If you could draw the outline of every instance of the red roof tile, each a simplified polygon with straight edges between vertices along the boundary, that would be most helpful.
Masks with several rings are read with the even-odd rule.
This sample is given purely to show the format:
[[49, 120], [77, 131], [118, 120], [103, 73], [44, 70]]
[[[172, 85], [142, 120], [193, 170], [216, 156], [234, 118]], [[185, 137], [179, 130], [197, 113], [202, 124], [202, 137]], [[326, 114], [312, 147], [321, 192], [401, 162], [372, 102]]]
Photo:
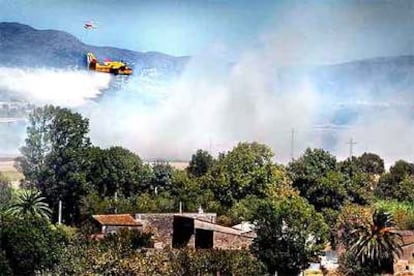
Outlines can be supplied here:
[[101, 225], [126, 226], [142, 226], [142, 224], [134, 220], [134, 219], [131, 215], [127, 214], [114, 214], [112, 215], [93, 215], [93, 218], [98, 221]]

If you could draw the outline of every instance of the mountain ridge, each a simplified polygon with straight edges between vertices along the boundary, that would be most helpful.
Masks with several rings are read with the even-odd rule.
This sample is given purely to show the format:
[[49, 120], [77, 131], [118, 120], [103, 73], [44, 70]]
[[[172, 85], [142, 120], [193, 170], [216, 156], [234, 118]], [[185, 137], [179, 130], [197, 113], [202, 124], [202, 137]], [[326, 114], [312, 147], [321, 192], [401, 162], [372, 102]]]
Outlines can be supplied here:
[[157, 52], [141, 52], [109, 46], [95, 46], [86, 44], [76, 37], [64, 31], [52, 30], [39, 30], [27, 25], [14, 22], [0, 22], [0, 65], [17, 67], [22, 66], [29, 67], [52, 67], [56, 68], [69, 67], [86, 67], [85, 56], [86, 52], [94, 52], [98, 58], [110, 58], [114, 60], [122, 59], [131, 64], [135, 70], [139, 72], [148, 68], [155, 68], [160, 72], [167, 75], [180, 73], [184, 69], [189, 57], [176, 57]]
[[[23, 67], [48, 67], [63, 68], [67, 67], [86, 68], [85, 53], [94, 52], [98, 59], [110, 58], [114, 60], [125, 60], [133, 67], [135, 74], [154, 77], [153, 73], [156, 72], [155, 78], [168, 78], [177, 76], [182, 73], [190, 57], [176, 57], [157, 52], [140, 52], [108, 46], [94, 46], [85, 44], [81, 40], [66, 32], [55, 30], [38, 30], [28, 25], [12, 22], [0, 22], [0, 66]], [[409, 92], [414, 88], [414, 56], [410, 55], [402, 56], [378, 57], [326, 65], [317, 65], [309, 67], [302, 72], [300, 68], [284, 68], [280, 74], [282, 78], [286, 77], [288, 81], [295, 81], [295, 70], [299, 69], [299, 75], [304, 74], [309, 76], [318, 92], [325, 95], [336, 95], [340, 101], [360, 95], [364, 95], [364, 100], [368, 95], [384, 96], [390, 93], [398, 94], [405, 93], [414, 94]]]

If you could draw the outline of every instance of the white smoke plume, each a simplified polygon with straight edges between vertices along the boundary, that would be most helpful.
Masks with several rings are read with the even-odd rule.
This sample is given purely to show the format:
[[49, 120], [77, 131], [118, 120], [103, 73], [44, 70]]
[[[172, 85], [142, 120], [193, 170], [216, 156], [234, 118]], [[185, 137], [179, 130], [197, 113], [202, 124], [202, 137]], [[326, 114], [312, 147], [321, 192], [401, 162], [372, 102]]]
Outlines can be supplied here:
[[[83, 106], [94, 101], [109, 87], [110, 79], [110, 75], [100, 74], [95, 74], [85, 71], [65, 69], [35, 68], [20, 68], [0, 67], [0, 101], [2, 102], [0, 130], [0, 156], [19, 155], [18, 149], [24, 141], [25, 135], [25, 123], [18, 118], [13, 118], [23, 116], [24, 112], [29, 111], [25, 108], [27, 103], [33, 104], [39, 106], [50, 104], [73, 108]], [[22, 110], [18, 111], [18, 116], [13, 110], [17, 104]], [[5, 101], [12, 104], [8, 109]], [[5, 116], [10, 118], [2, 118]]]
[[7, 94], [8, 97], [22, 99], [28, 102], [38, 105], [53, 104], [68, 107], [75, 107], [83, 105], [89, 101], [98, 97], [104, 89], [108, 88], [110, 76], [103, 74], [96, 74], [85, 71], [61, 69], [53, 69], [41, 68], [37, 69], [29, 68], [18, 68], [0, 67], [0, 91], [3, 95]]
[[[208, 52], [208, 57], [193, 58], [183, 75], [169, 86], [161, 88], [161, 92], [153, 91], [147, 92], [141, 81], [131, 81], [126, 88], [114, 95], [104, 95], [97, 106], [84, 108], [83, 113], [91, 118], [91, 132], [93, 141], [104, 146], [119, 144], [127, 147], [150, 159], [156, 158], [188, 160], [196, 149], [203, 148], [215, 153], [229, 149], [239, 141], [257, 141], [268, 144], [274, 148], [279, 160], [289, 158], [291, 128], [308, 129], [314, 124], [319, 102], [318, 95], [313, 92], [310, 82], [303, 81], [282, 86], [278, 81], [280, 72], [277, 60], [272, 60], [265, 56], [268, 52], [247, 52], [238, 63], [229, 68], [223, 60], [220, 51]], [[295, 139], [303, 144], [306, 139], [306, 132], [298, 132]], [[148, 104], [148, 98], [156, 98], [154, 102]]]

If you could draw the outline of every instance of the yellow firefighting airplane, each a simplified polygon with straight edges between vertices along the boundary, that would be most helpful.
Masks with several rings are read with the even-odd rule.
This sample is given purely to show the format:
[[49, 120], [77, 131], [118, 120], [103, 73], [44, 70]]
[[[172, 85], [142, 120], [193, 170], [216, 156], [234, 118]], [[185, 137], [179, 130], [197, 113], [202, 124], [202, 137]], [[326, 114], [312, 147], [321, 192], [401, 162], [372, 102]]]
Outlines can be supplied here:
[[92, 70], [100, 72], [111, 73], [115, 75], [131, 75], [133, 71], [132, 69], [127, 66], [127, 64], [121, 61], [104, 61], [103, 63], [99, 63], [97, 59], [93, 53], [87, 53], [87, 66], [89, 70]]

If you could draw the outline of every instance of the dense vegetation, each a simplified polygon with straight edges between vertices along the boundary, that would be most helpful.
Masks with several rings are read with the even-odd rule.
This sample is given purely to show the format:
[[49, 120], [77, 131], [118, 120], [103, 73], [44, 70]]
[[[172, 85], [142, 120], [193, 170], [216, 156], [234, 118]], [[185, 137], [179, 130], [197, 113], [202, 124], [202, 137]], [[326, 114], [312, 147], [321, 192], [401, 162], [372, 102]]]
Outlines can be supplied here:
[[[391, 270], [392, 256], [400, 252], [398, 237], [388, 229], [414, 229], [414, 209], [411, 205], [414, 188], [414, 164], [402, 160], [397, 162], [386, 172], [381, 157], [370, 152], [338, 162], [335, 156], [321, 149], [307, 149], [302, 156], [286, 165], [276, 164], [270, 147], [257, 143], [240, 143], [231, 150], [220, 154], [216, 159], [207, 151], [199, 150], [194, 153], [186, 170], [177, 170], [164, 162], [146, 163], [135, 153], [121, 147], [100, 148], [91, 144], [88, 136], [89, 128], [87, 119], [65, 108], [46, 106], [34, 110], [30, 115], [25, 144], [22, 148], [18, 167], [26, 177], [20, 190], [13, 190], [7, 180], [0, 175], [0, 270], [5, 275], [32, 275], [36, 274], [71, 275], [214, 275], [219, 272], [223, 275], [256, 275], [278, 271], [279, 275], [291, 275], [305, 269], [311, 261], [316, 261], [328, 242], [334, 247], [341, 246], [348, 250], [341, 258], [341, 270], [351, 275], [368, 275]], [[184, 211], [195, 211], [201, 205], [205, 211], [217, 212], [219, 224], [233, 225], [243, 221], [253, 221], [256, 225], [257, 236], [249, 251], [192, 250], [188, 249], [155, 251], [149, 249], [151, 233], [123, 233], [99, 242], [89, 239], [88, 221], [92, 214], [108, 213], [165, 212], [177, 211], [181, 201]], [[366, 245], [378, 243], [377, 237], [385, 240], [388, 247], [375, 248], [375, 254], [367, 255]], [[59, 200], [63, 202], [63, 223], [68, 226], [56, 226]]]

